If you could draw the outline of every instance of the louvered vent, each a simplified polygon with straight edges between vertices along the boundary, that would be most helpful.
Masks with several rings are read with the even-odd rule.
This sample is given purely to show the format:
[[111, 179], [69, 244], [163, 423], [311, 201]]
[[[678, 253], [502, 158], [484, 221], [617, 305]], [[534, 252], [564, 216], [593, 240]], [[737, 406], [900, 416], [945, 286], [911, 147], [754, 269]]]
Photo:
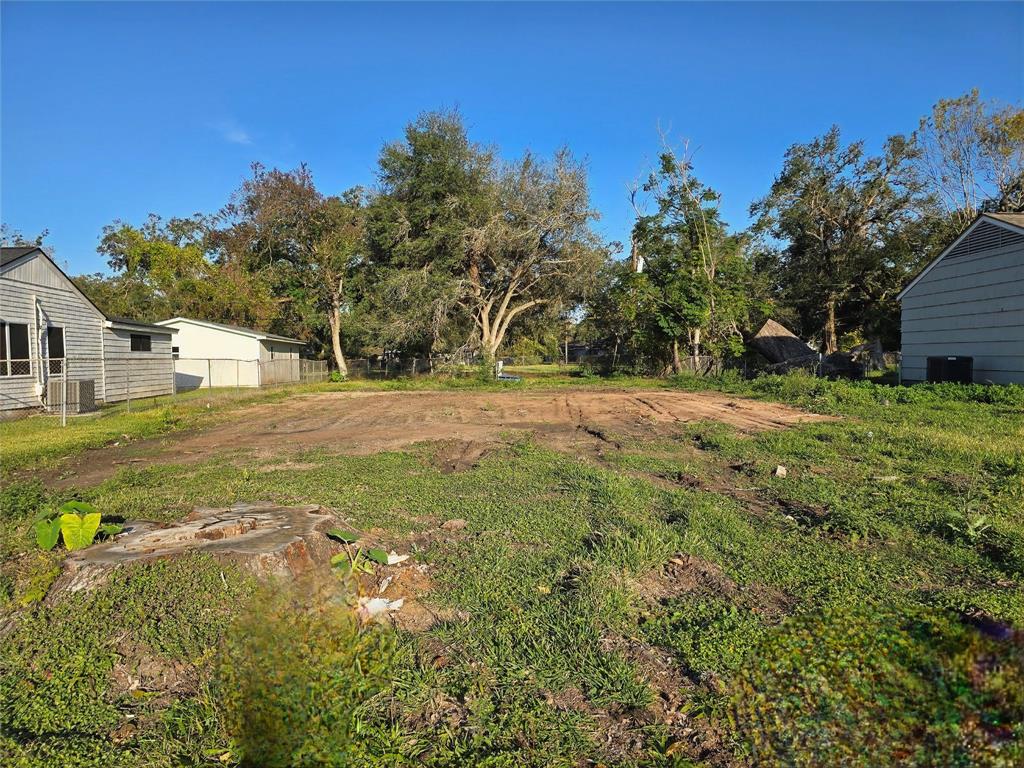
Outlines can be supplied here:
[[982, 222], [952, 250], [947, 254], [946, 258], [951, 258], [969, 255], [1018, 243], [1024, 242], [1024, 235], [1012, 232], [1002, 227], [986, 222]]

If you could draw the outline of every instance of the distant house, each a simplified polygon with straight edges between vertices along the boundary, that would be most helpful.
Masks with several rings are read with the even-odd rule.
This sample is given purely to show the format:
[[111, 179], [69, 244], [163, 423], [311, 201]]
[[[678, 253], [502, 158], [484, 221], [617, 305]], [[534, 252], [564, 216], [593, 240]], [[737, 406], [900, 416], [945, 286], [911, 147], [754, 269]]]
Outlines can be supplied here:
[[981, 214], [961, 236], [942, 252], [904, 288], [898, 297], [902, 305], [902, 381], [907, 382], [946, 380], [968, 380], [997, 383], [1024, 383], [1024, 213]]
[[51, 383], [60, 381], [64, 370], [76, 393], [76, 403], [88, 401], [115, 402], [131, 397], [149, 397], [173, 392], [172, 336], [175, 330], [121, 318], [108, 318], [82, 293], [41, 247], [0, 248], [0, 411], [32, 409], [53, 404], [55, 391]]
[[269, 384], [300, 380], [301, 373], [300, 352], [305, 345], [301, 340], [241, 327], [182, 317], [176, 317], [157, 323], [162, 327], [175, 329], [176, 333], [174, 349], [177, 388], [181, 391], [203, 387], [235, 386], [256, 387]]

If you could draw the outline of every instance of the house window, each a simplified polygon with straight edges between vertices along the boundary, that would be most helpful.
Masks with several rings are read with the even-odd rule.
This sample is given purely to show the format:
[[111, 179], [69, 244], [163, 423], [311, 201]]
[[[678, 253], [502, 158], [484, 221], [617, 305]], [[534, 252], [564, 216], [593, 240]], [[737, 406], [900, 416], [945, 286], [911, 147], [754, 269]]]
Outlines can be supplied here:
[[50, 326], [46, 329], [48, 366], [50, 374], [60, 374], [63, 372], [65, 353], [64, 327]]
[[130, 334], [130, 348], [132, 352], [151, 352], [151, 336], [144, 334]]
[[179, 359], [180, 355], [180, 347], [176, 346], [172, 346], [172, 358], [175, 359]]
[[4, 322], [0, 324], [0, 375], [8, 376], [31, 375], [31, 366], [29, 348], [29, 329], [27, 324], [8, 323]]

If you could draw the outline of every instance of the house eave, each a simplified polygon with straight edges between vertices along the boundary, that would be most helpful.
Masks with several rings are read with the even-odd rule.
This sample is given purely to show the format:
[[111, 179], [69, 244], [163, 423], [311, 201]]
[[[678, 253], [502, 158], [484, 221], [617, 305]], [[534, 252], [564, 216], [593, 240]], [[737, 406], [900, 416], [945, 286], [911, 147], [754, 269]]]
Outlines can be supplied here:
[[909, 282], [897, 295], [897, 301], [901, 301], [909, 292], [919, 282], [971, 233], [975, 229], [984, 221], [988, 221], [996, 225], [1024, 235], [1024, 228], [1000, 218], [983, 213], [978, 216], [957, 238], [944, 249]]

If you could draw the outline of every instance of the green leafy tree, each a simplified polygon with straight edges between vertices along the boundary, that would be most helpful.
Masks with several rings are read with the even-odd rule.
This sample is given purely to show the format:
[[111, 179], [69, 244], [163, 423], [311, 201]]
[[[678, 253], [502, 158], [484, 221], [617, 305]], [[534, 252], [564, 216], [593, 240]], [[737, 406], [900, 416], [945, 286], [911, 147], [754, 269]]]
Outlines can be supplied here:
[[287, 320], [306, 338], [326, 335], [328, 347], [340, 374], [347, 374], [343, 340], [343, 323], [352, 306], [351, 279], [365, 261], [366, 196], [361, 188], [350, 189], [338, 196], [324, 196], [316, 187], [309, 169], [304, 165], [292, 171], [268, 170], [255, 163], [251, 178], [246, 180], [220, 215], [221, 226], [214, 236], [225, 262], [263, 276], [273, 286]]
[[466, 286], [461, 303], [471, 314], [485, 359], [496, 357], [511, 324], [517, 317], [541, 306], [564, 311], [582, 301], [588, 285], [603, 259], [602, 248], [588, 226], [595, 215], [590, 207], [585, 171], [566, 150], [562, 150], [548, 163], [529, 154], [504, 168], [498, 177], [491, 211], [485, 222], [468, 233], [468, 263], [466, 272], [455, 277]]
[[201, 217], [164, 220], [152, 213], [145, 223], [138, 227], [119, 221], [105, 227], [98, 252], [106, 256], [113, 275], [110, 279], [96, 274], [78, 278], [78, 284], [108, 314], [125, 315], [144, 320], [157, 320], [180, 315], [212, 321], [265, 327], [276, 311], [267, 285], [254, 275], [229, 264], [216, 263], [208, 250], [207, 234], [209, 223]]
[[828, 355], [838, 349], [840, 332], [850, 325], [850, 312], [869, 295], [866, 288], [892, 274], [894, 250], [886, 247], [893, 235], [916, 218], [922, 191], [909, 169], [917, 150], [900, 136], [889, 138], [881, 155], [867, 156], [862, 141], [844, 145], [837, 126], [830, 131], [809, 143], [793, 145], [786, 153], [783, 169], [766, 197], [755, 203], [750, 211], [757, 216], [756, 231], [783, 243], [760, 263], [762, 268], [776, 271], [781, 298], [801, 316], [804, 330], [817, 329], [822, 334], [821, 350]]
[[672, 370], [678, 373], [683, 369], [679, 345], [686, 343], [695, 370], [702, 354], [722, 355], [736, 352], [742, 345], [741, 327], [747, 315], [749, 271], [743, 250], [743, 239], [729, 234], [719, 212], [720, 195], [697, 179], [685, 146], [678, 152], [666, 145], [659, 159], [659, 166], [649, 177], [643, 189], [652, 195], [656, 206], [655, 214], [638, 216], [631, 238], [640, 257], [632, 260], [643, 265], [640, 296], [645, 297], [651, 320], [667, 342]]
[[491, 151], [470, 142], [458, 113], [427, 113], [407, 128], [405, 140], [385, 146], [380, 159], [380, 191], [371, 205], [368, 227], [371, 257], [379, 291], [373, 300], [393, 331], [394, 341], [429, 352], [462, 337], [489, 359], [495, 358], [513, 322], [543, 308], [555, 316], [579, 302], [602, 257], [600, 247], [588, 226], [594, 215], [590, 208], [585, 171], [565, 150], [548, 162], [531, 155], [500, 167]]
[[379, 157], [378, 190], [369, 207], [367, 229], [374, 290], [366, 292], [362, 314], [379, 331], [374, 335], [385, 345], [427, 353], [464, 342], [472, 334], [472, 321], [459, 302], [465, 289], [457, 278], [470, 270], [467, 242], [469, 228], [482, 224], [488, 215], [494, 178], [494, 152], [469, 141], [461, 116], [455, 112], [425, 113], [407, 127], [403, 140], [386, 144]]

